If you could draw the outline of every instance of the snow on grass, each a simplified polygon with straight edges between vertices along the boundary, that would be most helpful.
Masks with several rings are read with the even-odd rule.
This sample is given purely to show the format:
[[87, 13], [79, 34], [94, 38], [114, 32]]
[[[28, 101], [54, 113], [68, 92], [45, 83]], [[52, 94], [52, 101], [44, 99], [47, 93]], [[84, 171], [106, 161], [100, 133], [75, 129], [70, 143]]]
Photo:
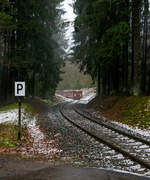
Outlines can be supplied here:
[[128, 133], [134, 134], [145, 139], [149, 141], [150, 139], [150, 128], [140, 129], [139, 127], [135, 126], [134, 127], [123, 123], [117, 122], [118, 121], [111, 120], [101, 115], [99, 115], [99, 112], [94, 111], [90, 112], [96, 117], [100, 118], [101, 119], [105, 122], [106, 122], [110, 123], [113, 127], [118, 128], [125, 131], [126, 132], [130, 132]]
[[[17, 124], [18, 120], [18, 109], [14, 108], [16, 109], [11, 109], [3, 111], [0, 111], [0, 124], [3, 123], [8, 123], [6, 122], [10, 123], [14, 123]], [[27, 114], [24, 108], [22, 108], [21, 111], [21, 120], [23, 125], [27, 124], [30, 120], [30, 117], [28, 113]]]
[[134, 132], [132, 133], [137, 133], [141, 135], [147, 137], [145, 138], [150, 138], [150, 129], [144, 129], [142, 130], [137, 127], [132, 127], [128, 125], [122, 123], [116, 122], [115, 123], [114, 121], [110, 123], [116, 124], [128, 130]]
[[[46, 157], [50, 157], [50, 156], [55, 154], [59, 152], [61, 152], [61, 150], [56, 149], [58, 148], [53, 147], [54, 141], [52, 140], [45, 140], [45, 138], [44, 134], [40, 129], [36, 122], [37, 122], [37, 120], [36, 116], [32, 117], [28, 114], [24, 112], [26, 111], [23, 109], [22, 108], [21, 119], [21, 123], [24, 127], [24, 124], [27, 128], [32, 140], [32, 146], [28, 147], [22, 147], [20, 151], [22, 153], [20, 154], [41, 155], [46, 155]], [[18, 120], [18, 109], [12, 109], [14, 110], [5, 111], [1, 111], [0, 114], [0, 124], [7, 122], [8, 123], [13, 123], [17, 124]]]
[[110, 123], [115, 127], [119, 126], [117, 127], [120, 128], [126, 131], [126, 132], [130, 132], [131, 134], [135, 134], [141, 136], [145, 139], [149, 141], [150, 137], [150, 128], [145, 129], [141, 129], [136, 126], [135, 127], [127, 125], [128, 124], [124, 124], [116, 121], [111, 120], [111, 121], [106, 118], [103, 116], [99, 115], [99, 113], [95, 112], [91, 113], [95, 116], [97, 116], [99, 118], [103, 119], [104, 121], [108, 121]]
[[34, 149], [34, 153], [37, 154], [42, 154], [50, 156], [53, 153], [58, 153], [62, 151], [56, 148], [52, 147], [52, 145], [53, 141], [51, 140], [46, 140], [44, 135], [41, 131], [39, 127], [39, 126], [36, 125], [36, 122], [37, 120], [35, 116], [32, 120], [32, 121], [29, 122], [28, 126], [29, 134], [30, 132], [32, 139], [33, 137], [33, 149], [30, 150], [33, 151]]
[[88, 103], [93, 99], [96, 97], [96, 93], [90, 93], [92, 94], [88, 94], [88, 95], [84, 97], [79, 100], [79, 103], [83, 104], [87, 104]]
[[0, 123], [10, 122], [11, 123], [15, 122], [18, 118], [18, 110], [17, 109], [13, 109], [15, 110], [5, 111], [0, 112]]
[[73, 99], [70, 99], [65, 97], [61, 95], [56, 93], [55, 96], [58, 97], [64, 101], [69, 102], [73, 102]]

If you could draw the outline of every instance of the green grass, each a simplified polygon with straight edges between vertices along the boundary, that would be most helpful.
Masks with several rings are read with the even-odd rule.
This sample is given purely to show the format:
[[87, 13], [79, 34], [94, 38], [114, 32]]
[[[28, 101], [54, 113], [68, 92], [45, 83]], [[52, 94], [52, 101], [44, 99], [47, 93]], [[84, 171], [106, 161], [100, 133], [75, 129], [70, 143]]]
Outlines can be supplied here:
[[6, 106], [0, 107], [0, 111], [7, 111], [11, 110], [16, 109], [18, 108], [18, 104], [16, 103], [12, 104]]
[[[0, 147], [7, 148], [12, 148], [17, 146], [18, 144], [17, 135], [18, 137], [18, 126], [12, 123], [8, 123], [8, 122], [6, 123], [1, 123], [0, 126]], [[29, 116], [33, 116], [36, 112], [36, 111], [30, 104], [24, 103], [23, 102], [22, 107], [24, 110], [25, 108], [25, 114], [26, 112]], [[9, 104], [11, 105], [5, 106], [0, 108], [0, 113], [4, 112], [5, 111], [9, 111], [15, 109], [16, 109], [18, 108], [18, 104], [16, 103], [12, 104]], [[27, 137], [27, 131], [25, 127], [22, 127], [21, 134], [22, 132], [22, 137]]]
[[37, 114], [37, 110], [31, 105], [27, 103], [23, 103], [22, 105], [22, 109], [23, 107], [27, 113], [34, 115], [36, 112]]
[[145, 129], [150, 128], [150, 96], [108, 96], [110, 97], [106, 97], [102, 100], [100, 105], [104, 106], [102, 107], [104, 108], [100, 110], [105, 117], [106, 115], [107, 119], [109, 119], [126, 124], [130, 126], [137, 127], [141, 129]]
[[[3, 123], [1, 124], [0, 125], [0, 147], [5, 148], [13, 148], [17, 146], [18, 144], [17, 136], [18, 134], [18, 129], [17, 125], [12, 124], [8, 123]], [[23, 127], [21, 131], [23, 137], [25, 137], [27, 133], [25, 129]]]
[[[36, 111], [30, 104], [26, 103], [22, 103], [21, 109], [22, 108], [24, 108], [27, 113], [35, 114], [36, 112]], [[18, 109], [18, 103], [13, 103], [15, 104], [9, 104], [11, 105], [4, 106], [0, 108], [0, 112], [5, 111], [7, 111], [11, 110]]]
[[120, 113], [118, 114], [119, 120], [120, 121], [133, 126], [137, 126], [141, 128], [141, 129], [150, 127], [150, 97], [148, 96], [142, 96], [140, 97], [128, 97], [126, 98], [122, 101], [122, 105], [120, 107]]

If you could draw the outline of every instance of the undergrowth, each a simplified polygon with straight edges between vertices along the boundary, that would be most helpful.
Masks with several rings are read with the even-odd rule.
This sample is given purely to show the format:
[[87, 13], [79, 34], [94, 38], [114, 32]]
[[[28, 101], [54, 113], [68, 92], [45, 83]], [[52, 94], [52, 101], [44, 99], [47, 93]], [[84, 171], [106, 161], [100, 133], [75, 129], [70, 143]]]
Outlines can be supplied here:
[[[109, 119], [117, 121], [125, 124], [130, 125], [135, 127], [136, 126], [142, 129], [150, 127], [150, 97], [148, 96], [137, 96], [139, 97], [131, 96], [117, 96], [115, 97], [108, 97], [99, 104], [99, 108], [100, 106], [104, 107], [100, 109], [101, 113]], [[115, 102], [114, 100], [115, 98]], [[112, 101], [113, 99], [113, 103]], [[109, 107], [108, 105], [109, 103]]]
[[19, 145], [20, 145], [20, 143], [24, 143], [22, 142], [27, 140], [25, 138], [27, 134], [26, 128], [22, 127], [21, 131], [21, 135], [22, 137], [21, 142], [18, 141], [18, 129], [17, 125], [10, 123], [12, 124], [8, 123], [4, 123], [0, 124], [0, 147], [5, 148], [13, 148]]
[[[36, 111], [34, 107], [27, 103], [22, 103], [21, 108], [25, 109], [25, 111], [31, 114], [37, 113], [36, 112]], [[4, 111], [15, 110], [13, 109], [18, 109], [18, 103], [13, 103], [15, 104], [9, 104], [11, 105], [4, 106], [0, 108], [0, 112]]]
[[[25, 141], [27, 141], [26, 138], [28, 135], [28, 134], [27, 130], [25, 126], [22, 126], [21, 133], [21, 142], [18, 141], [18, 127], [15, 123], [5, 122], [0, 124], [0, 147], [5, 148], [13, 148], [17, 146], [21, 143]], [[36, 113], [36, 111], [30, 104], [26, 103], [22, 103], [22, 109], [24, 109], [24, 113], [27, 115], [32, 116]], [[9, 104], [11, 105], [4, 106], [0, 108], [0, 114], [4, 112], [8, 112], [15, 109], [18, 109], [18, 103], [13, 103], [15, 104]]]

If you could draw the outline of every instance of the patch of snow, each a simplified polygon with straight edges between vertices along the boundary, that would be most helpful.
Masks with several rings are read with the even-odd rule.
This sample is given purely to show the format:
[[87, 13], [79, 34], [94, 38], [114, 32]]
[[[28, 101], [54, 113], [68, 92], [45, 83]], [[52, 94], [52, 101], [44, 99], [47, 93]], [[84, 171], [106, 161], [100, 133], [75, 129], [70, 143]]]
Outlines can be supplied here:
[[[26, 126], [33, 140], [33, 147], [25, 148], [23, 146], [22, 150], [22, 154], [41, 154], [49, 156], [53, 153], [57, 153], [62, 151], [57, 149], [53, 147], [52, 148], [52, 144], [55, 144], [51, 141], [53, 140], [45, 140], [45, 136], [44, 135], [41, 131], [39, 127], [39, 126], [36, 125], [36, 121], [37, 121], [36, 117], [32, 118], [27, 114], [25, 113], [24, 109], [22, 109], [21, 120], [21, 124]], [[17, 125], [18, 119], [18, 109], [13, 109], [15, 110], [5, 111], [1, 112], [0, 115], [0, 124], [3, 123], [7, 122], [12, 123], [16, 123]]]
[[34, 119], [30, 121], [29, 125], [28, 123], [28, 128], [31, 135], [35, 142], [39, 142], [38, 141], [43, 139], [44, 137], [43, 133], [40, 132], [42, 131], [40, 131], [38, 126], [36, 126], [36, 119], [34, 116]]
[[0, 112], [0, 123], [11, 122], [11, 123], [15, 122], [18, 118], [18, 110], [17, 109], [13, 109], [15, 110], [5, 111]]
[[93, 99], [96, 97], [96, 93], [90, 93], [92, 94], [88, 94], [88, 95], [84, 97], [79, 100], [79, 103], [83, 104], [87, 104], [88, 103]]
[[147, 145], [142, 145], [141, 144], [140, 149], [146, 149], [150, 147]]
[[63, 150], [59, 150], [55, 148], [52, 148], [51, 141], [46, 141], [45, 138], [44, 134], [40, 131], [39, 126], [36, 125], [36, 117], [34, 117], [33, 120], [32, 119], [28, 125], [28, 126], [29, 134], [30, 132], [32, 139], [33, 137], [33, 148], [35, 153], [36, 151], [36, 154], [41, 154], [50, 155], [52, 153], [57, 153], [62, 151]]
[[55, 96], [60, 98], [64, 101], [69, 102], [73, 102], [75, 100], [70, 99], [56, 93]]
[[132, 133], [137, 133], [141, 135], [147, 137], [145, 138], [150, 138], [150, 129], [148, 129], [142, 130], [137, 127], [132, 127], [122, 123], [116, 122], [115, 123], [114, 121], [110, 123], [116, 124], [122, 127], [127, 129], [128, 130], [134, 132]]
[[137, 165], [129, 167], [134, 170], [140, 169], [142, 167], [140, 165]]
[[142, 145], [142, 142], [136, 142], [136, 141], [132, 143], [128, 143], [132, 146], [139, 146], [142, 147], [139, 145]]
[[112, 156], [118, 159], [123, 160], [124, 158], [125, 157], [121, 154], [117, 154]]
[[[7, 122], [12, 123], [16, 123], [17, 125], [18, 119], [18, 109], [12, 109], [14, 110], [4, 111], [0, 112], [0, 124], [3, 123]], [[24, 109], [21, 109], [21, 123], [24, 125], [28, 123], [29, 119], [28, 119], [26, 114], [25, 113]]]
[[144, 149], [143, 151], [146, 153], [150, 153], [150, 149]]
[[[138, 126], [134, 127], [130, 126], [122, 123], [111, 120], [108, 121], [108, 119], [100, 115], [98, 115], [100, 114], [96, 112], [92, 113], [95, 114], [93, 115], [101, 119], [105, 122], [110, 124], [114, 127], [116, 128], [116, 127], [120, 129], [130, 133], [133, 134], [134, 134], [147, 140], [148, 142], [150, 138], [150, 128], [144, 129], [143, 130], [137, 127]], [[134, 143], [134, 140], [133, 141]]]

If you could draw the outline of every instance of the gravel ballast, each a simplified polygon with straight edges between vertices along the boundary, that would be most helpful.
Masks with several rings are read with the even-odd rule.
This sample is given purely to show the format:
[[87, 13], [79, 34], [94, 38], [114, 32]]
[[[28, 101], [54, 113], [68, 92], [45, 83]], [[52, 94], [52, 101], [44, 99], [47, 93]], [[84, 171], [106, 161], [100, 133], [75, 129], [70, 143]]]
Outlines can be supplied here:
[[62, 116], [59, 111], [59, 106], [61, 105], [56, 105], [50, 109], [50, 111], [47, 116], [40, 120], [39, 125], [40, 123], [40, 128], [44, 130], [48, 138], [49, 137], [55, 137], [57, 140], [57, 148], [61, 150], [60, 151], [55, 158], [62, 161], [66, 164], [70, 164], [74, 166], [92, 167], [105, 168], [109, 168], [127, 171], [130, 172], [134, 172], [136, 173], [149, 175], [149, 171], [144, 172], [146, 170], [136, 163], [126, 158], [121, 154], [113, 150], [107, 146], [103, 144], [98, 142], [93, 138], [83, 132], [76, 127], [75, 127], [69, 122], [65, 119]]

